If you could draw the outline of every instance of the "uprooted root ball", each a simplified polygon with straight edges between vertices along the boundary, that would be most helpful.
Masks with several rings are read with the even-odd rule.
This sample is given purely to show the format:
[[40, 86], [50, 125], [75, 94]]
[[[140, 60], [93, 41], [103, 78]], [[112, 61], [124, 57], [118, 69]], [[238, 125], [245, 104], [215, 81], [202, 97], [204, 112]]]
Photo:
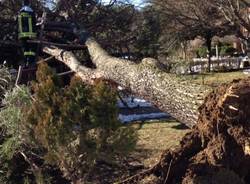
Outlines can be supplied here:
[[242, 80], [236, 80], [229, 84], [218, 88], [208, 95], [199, 110], [200, 114], [198, 122], [191, 132], [184, 136], [179, 147], [175, 151], [166, 150], [159, 163], [154, 169], [154, 173], [159, 179], [158, 183], [177, 184], [175, 183], [190, 184], [239, 184], [250, 183], [250, 78]]

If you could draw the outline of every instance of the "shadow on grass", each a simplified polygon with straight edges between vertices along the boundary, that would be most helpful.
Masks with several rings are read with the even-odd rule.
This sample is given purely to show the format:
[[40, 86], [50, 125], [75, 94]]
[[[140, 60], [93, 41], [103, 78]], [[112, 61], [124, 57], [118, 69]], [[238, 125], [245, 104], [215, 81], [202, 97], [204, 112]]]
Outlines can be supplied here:
[[[149, 121], [148, 120], [142, 121], [138, 121], [129, 123], [126, 125], [136, 125], [136, 130], [138, 130], [142, 129], [144, 125], [155, 124], [155, 123], [168, 124], [170, 125], [169, 128], [171, 128], [181, 130], [190, 129], [184, 124], [180, 123], [176, 120], [173, 118], [172, 117], [165, 119], [161, 119]], [[173, 126], [172, 126], [169, 124], [173, 124]]]
[[180, 130], [185, 130], [190, 128], [188, 127], [184, 124], [181, 123], [177, 125], [170, 127], [172, 128]]
[[[134, 159], [140, 162], [143, 160], [150, 158], [157, 150], [158, 152], [158, 150], [154, 149], [148, 149], [140, 147], [141, 148], [137, 148], [132, 152], [133, 156]], [[160, 151], [163, 151], [161, 150], [159, 148], [159, 152]]]

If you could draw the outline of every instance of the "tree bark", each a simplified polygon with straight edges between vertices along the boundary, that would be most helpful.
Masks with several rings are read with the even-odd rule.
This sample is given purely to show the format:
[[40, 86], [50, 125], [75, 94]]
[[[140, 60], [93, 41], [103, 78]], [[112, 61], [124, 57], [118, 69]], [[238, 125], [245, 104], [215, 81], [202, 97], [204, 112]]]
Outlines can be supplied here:
[[95, 78], [102, 78], [114, 81], [123, 87], [128, 88], [134, 93], [149, 101], [163, 111], [167, 112], [176, 119], [190, 127], [196, 124], [198, 117], [198, 107], [202, 104], [205, 97], [211, 89], [205, 87], [201, 85], [191, 83], [173, 74], [170, 74], [163, 71], [157, 66], [157, 60], [150, 58], [144, 58], [140, 64], [136, 64], [128, 60], [112, 57], [96, 42], [94, 38], [87, 38], [86, 44], [93, 63], [96, 65], [96, 69], [91, 69], [84, 66], [78, 61], [72, 52], [67, 51], [57, 48], [44, 47], [43, 51], [51, 55], [55, 56], [55, 58], [67, 65], [73, 71], [82, 78], [83, 81], [92, 83]]
[[211, 70], [211, 58], [212, 52], [211, 54], [212, 46], [212, 37], [210, 33], [208, 33], [206, 37], [206, 43], [207, 49], [208, 53], [207, 51], [208, 57], [207, 55], [208, 59], [208, 66], [207, 71], [210, 72]]

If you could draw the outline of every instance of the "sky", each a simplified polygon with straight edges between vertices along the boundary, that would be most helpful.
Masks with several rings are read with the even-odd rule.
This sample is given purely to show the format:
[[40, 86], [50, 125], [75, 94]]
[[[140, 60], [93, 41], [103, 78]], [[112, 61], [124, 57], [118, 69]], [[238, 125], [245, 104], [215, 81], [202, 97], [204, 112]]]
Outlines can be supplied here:
[[136, 6], [143, 4], [143, 0], [131, 0], [132, 3]]
[[[143, 2], [145, 2], [145, 0], [120, 0], [118, 1], [130, 2], [136, 6], [142, 6]], [[106, 3], [104, 2], [108, 3], [111, 1], [109, 0], [102, 0], [102, 2], [103, 2]]]
[[[134, 7], [138, 7], [139, 8], [144, 6], [143, 3], [147, 0], [117, 0], [119, 1], [130, 2], [136, 6]], [[108, 3], [111, 1], [109, 0], [102, 0], [103, 3]], [[0, 4], [2, 1], [2, 3], [6, 0], [0, 0]]]

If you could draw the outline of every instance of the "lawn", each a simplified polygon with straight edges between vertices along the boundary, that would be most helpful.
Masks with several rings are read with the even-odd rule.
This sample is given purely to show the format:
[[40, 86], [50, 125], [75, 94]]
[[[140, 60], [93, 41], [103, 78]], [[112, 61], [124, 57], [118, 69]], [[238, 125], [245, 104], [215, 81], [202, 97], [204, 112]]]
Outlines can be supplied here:
[[179, 143], [181, 139], [189, 130], [186, 126], [172, 119], [171, 120], [159, 121], [146, 122], [138, 123], [133, 123], [132, 127], [133, 126], [136, 127], [138, 134], [138, 142], [135, 150], [132, 154], [134, 158], [137, 158], [140, 162], [144, 164], [145, 167], [149, 167], [155, 164], [156, 164], [159, 159], [162, 152], [167, 149], [174, 149]]
[[[159, 161], [161, 154], [165, 149], [172, 149], [179, 144], [179, 142], [184, 135], [186, 133], [190, 130], [184, 125], [172, 119], [168, 120], [154, 121], [136, 122], [125, 125], [128, 126], [133, 126], [136, 130], [138, 134], [138, 141], [134, 151], [131, 152], [130, 155], [119, 157], [115, 160], [105, 160], [109, 162], [100, 163], [93, 169], [95, 174], [96, 175], [91, 176], [90, 183], [100, 184], [107, 183], [118, 183], [128, 178], [145, 169], [149, 168], [154, 165]], [[155, 183], [156, 177], [151, 175], [143, 179], [137, 184], [151, 184]]]
[[249, 77], [250, 75], [247, 75], [245, 74], [241, 71], [236, 71], [234, 72], [218, 72], [212, 73], [214, 72], [202, 74], [192, 75], [184, 76], [188, 78], [187, 79], [191, 80], [196, 83], [202, 84], [215, 87], [223, 83], [227, 83], [232, 81], [235, 79], [241, 79]]
[[[135, 150], [129, 155], [130, 159], [136, 164], [143, 165], [144, 169], [149, 168], [156, 164], [159, 160], [163, 151], [167, 149], [173, 149], [178, 146], [180, 141], [185, 134], [190, 131], [185, 125], [180, 123], [173, 119], [168, 119], [170, 120], [153, 121], [137, 122], [129, 124], [128, 126], [132, 126], [136, 128], [138, 135], [138, 141]], [[156, 182], [156, 176], [151, 175], [146, 177], [137, 184], [152, 184]], [[127, 178], [130, 174], [125, 172], [121, 174], [122, 178]]]

